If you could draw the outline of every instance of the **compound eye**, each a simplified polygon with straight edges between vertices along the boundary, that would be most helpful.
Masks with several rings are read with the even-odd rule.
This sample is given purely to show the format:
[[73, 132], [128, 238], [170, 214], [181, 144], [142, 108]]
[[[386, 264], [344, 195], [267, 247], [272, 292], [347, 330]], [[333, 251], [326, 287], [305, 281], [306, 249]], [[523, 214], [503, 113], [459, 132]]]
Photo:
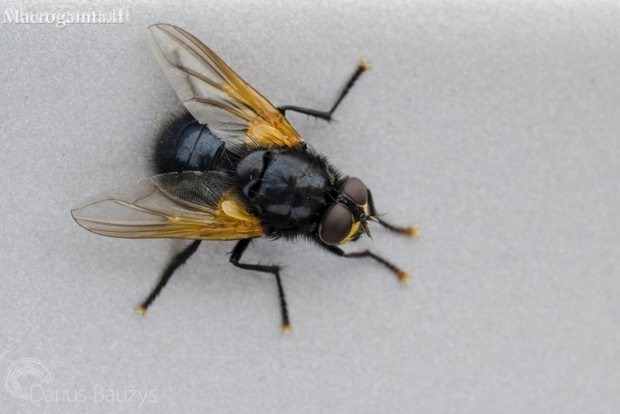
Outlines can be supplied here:
[[329, 245], [335, 245], [339, 244], [352, 232], [353, 220], [351, 213], [347, 208], [339, 204], [335, 204], [328, 209], [325, 215], [319, 231], [319, 236], [323, 242]]
[[362, 206], [366, 205], [368, 196], [368, 192], [367, 188], [363, 182], [359, 178], [353, 177], [349, 177], [345, 182], [343, 189], [344, 193], [359, 205]]

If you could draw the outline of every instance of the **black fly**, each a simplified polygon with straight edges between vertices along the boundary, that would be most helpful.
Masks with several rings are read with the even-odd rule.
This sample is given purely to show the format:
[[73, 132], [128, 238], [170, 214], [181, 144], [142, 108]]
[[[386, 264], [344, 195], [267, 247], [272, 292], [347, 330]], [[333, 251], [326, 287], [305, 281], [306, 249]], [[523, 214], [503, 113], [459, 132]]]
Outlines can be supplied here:
[[418, 226], [396, 227], [378, 218], [370, 191], [359, 178], [342, 175], [322, 156], [309, 147], [285, 118], [285, 111], [295, 111], [328, 121], [351, 87], [368, 66], [362, 61], [329, 111], [320, 111], [293, 106], [275, 107], [239, 77], [212, 51], [188, 32], [170, 25], [159, 24], [150, 27], [148, 33], [149, 44], [157, 60], [187, 110], [168, 123], [158, 138], [154, 160], [156, 175], [86, 199], [72, 210], [73, 218], [87, 230], [107, 236], [130, 238], [178, 238], [195, 240], [172, 259], [155, 288], [137, 310], [144, 313], [178, 267], [194, 254], [202, 240], [237, 240], [229, 261], [238, 268], [273, 274], [276, 278], [282, 315], [282, 330], [289, 331], [290, 326], [279, 266], [242, 263], [241, 258], [252, 239], [261, 237], [293, 239], [302, 237], [341, 257], [356, 258], [369, 257], [385, 266], [397, 275], [402, 283], [406, 283], [410, 275], [368, 249], [346, 254], [338, 245], [357, 240], [364, 234], [370, 236], [368, 222], [374, 221], [395, 232], [417, 237]]

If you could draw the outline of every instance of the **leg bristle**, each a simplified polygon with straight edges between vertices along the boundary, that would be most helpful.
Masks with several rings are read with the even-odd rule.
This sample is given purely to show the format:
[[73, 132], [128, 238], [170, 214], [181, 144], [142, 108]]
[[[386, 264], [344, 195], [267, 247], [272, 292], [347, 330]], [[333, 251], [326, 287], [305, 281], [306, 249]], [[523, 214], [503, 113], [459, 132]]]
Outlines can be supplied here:
[[136, 313], [138, 313], [142, 315], [142, 316], [146, 316], [147, 312], [147, 308], [141, 305], [135, 308]]
[[282, 333], [284, 334], [291, 333], [292, 331], [292, 327], [289, 322], [287, 322], [282, 324]]
[[420, 228], [418, 225], [414, 225], [410, 227], [405, 229], [404, 228], [404, 233], [408, 235], [413, 238], [419, 238], [420, 236]]
[[396, 270], [396, 273], [398, 277], [401, 284], [406, 286], [412, 278], [413, 277], [411, 273], [400, 270]]
[[359, 70], [362, 71], [366, 71], [370, 69], [371, 67], [370, 63], [369, 63], [365, 60], [362, 57], [358, 63]]

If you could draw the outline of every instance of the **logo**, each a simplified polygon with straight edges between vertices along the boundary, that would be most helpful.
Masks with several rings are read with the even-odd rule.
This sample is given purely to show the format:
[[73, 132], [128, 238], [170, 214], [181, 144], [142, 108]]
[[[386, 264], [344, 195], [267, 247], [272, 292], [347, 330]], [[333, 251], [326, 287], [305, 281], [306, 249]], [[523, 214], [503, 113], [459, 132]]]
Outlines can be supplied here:
[[[64, 381], [55, 383], [50, 370], [43, 362], [35, 358], [22, 358], [12, 363], [8, 368], [4, 377], [4, 387], [6, 392], [16, 404], [23, 406], [29, 406], [41, 408], [53, 406], [59, 407], [71, 404], [79, 404], [92, 408], [138, 408], [146, 405], [157, 404], [156, 390], [150, 387], [145, 389], [133, 385], [118, 387], [99, 384], [93, 384], [83, 387], [64, 387]], [[8, 350], [0, 354], [0, 360], [6, 355]]]
[[32, 358], [23, 358], [13, 363], [6, 372], [5, 379], [5, 388], [8, 393], [18, 398], [29, 401], [31, 400], [31, 389], [34, 387], [43, 387], [52, 383], [53, 379], [50, 371], [46, 365], [38, 359]]

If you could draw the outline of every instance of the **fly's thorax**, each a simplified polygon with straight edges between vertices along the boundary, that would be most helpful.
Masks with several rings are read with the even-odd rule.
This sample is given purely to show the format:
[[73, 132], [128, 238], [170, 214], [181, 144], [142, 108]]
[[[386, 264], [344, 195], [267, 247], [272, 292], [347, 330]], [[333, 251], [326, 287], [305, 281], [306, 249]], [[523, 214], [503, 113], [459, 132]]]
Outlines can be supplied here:
[[272, 149], [255, 149], [243, 157], [238, 163], [236, 169], [240, 190], [249, 205], [267, 226], [279, 234], [313, 232], [320, 221], [333, 192], [335, 174], [323, 158], [308, 151], [286, 148]]

